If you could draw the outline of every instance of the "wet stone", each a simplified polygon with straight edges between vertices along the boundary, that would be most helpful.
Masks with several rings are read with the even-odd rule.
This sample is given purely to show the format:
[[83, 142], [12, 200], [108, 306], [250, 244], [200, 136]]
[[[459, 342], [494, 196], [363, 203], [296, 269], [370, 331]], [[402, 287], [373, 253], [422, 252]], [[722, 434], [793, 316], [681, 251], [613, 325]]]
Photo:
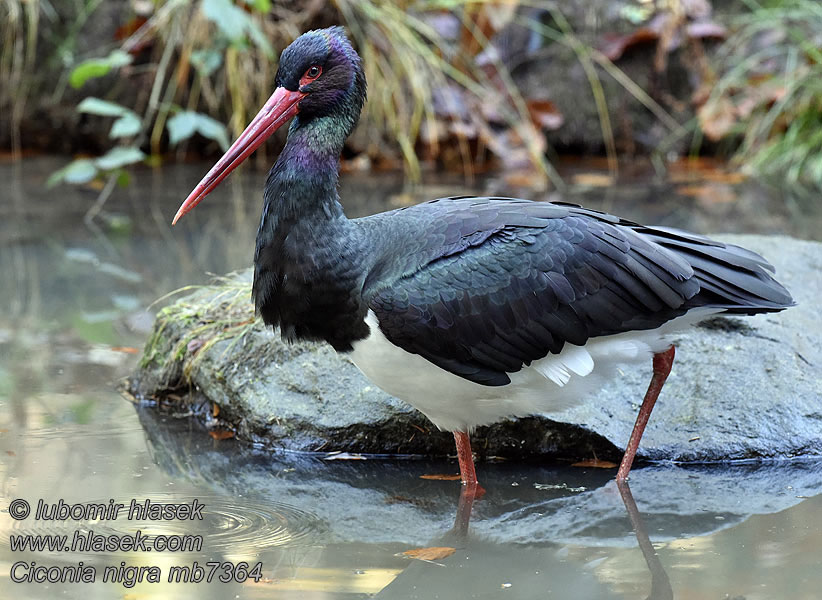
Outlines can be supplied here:
[[[237, 439], [265, 448], [295, 451], [444, 456], [454, 454], [452, 435], [437, 430], [422, 414], [372, 385], [346, 357], [324, 344], [307, 343], [287, 344], [254, 317], [249, 295], [250, 270], [176, 300], [159, 313], [137, 372], [129, 379], [128, 390], [140, 400], [155, 401], [175, 413], [198, 413], [209, 426], [234, 430]], [[822, 455], [822, 332], [816, 307], [822, 292], [822, 244], [783, 237], [724, 235], [716, 238], [761, 252], [776, 268], [777, 278], [791, 291], [798, 305], [781, 313], [751, 317], [715, 318], [680, 338], [674, 367], [645, 432], [639, 458], [688, 462], [789, 458]], [[579, 406], [561, 413], [511, 420], [480, 428], [473, 435], [473, 447], [481, 457], [520, 459], [541, 457], [618, 460], [629, 435], [651, 372], [650, 360], [646, 368], [626, 368], [609, 386]]]

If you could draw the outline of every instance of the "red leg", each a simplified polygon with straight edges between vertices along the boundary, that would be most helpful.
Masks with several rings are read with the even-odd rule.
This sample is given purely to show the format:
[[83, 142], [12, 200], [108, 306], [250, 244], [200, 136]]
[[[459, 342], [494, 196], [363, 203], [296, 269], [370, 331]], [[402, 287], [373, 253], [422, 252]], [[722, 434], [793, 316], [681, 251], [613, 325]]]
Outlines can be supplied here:
[[473, 457], [470, 444], [470, 436], [465, 432], [455, 431], [454, 434], [461, 477], [462, 487], [455, 521], [454, 530], [463, 535], [467, 533], [472, 508], [474, 500], [483, 496], [486, 490], [479, 485], [476, 475]]
[[617, 481], [623, 481], [627, 479], [643, 433], [658, 396], [671, 370], [675, 354], [675, 349], [672, 345], [668, 350], [655, 354], [653, 358], [653, 375], [643, 401], [617, 474]]
[[470, 437], [466, 432], [454, 431], [454, 437], [455, 439], [462, 484], [466, 486], [470, 486], [477, 485], [478, 481], [476, 475], [472, 451], [470, 444]]

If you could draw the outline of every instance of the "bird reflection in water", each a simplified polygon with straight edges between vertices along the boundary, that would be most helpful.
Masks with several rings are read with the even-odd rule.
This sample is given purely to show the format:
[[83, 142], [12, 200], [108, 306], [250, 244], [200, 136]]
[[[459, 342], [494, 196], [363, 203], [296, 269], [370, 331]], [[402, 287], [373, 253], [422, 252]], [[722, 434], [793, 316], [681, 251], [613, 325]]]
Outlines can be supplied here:
[[[648, 532], [641, 514], [631, 492], [628, 482], [617, 480], [616, 485], [624, 505], [638, 544], [651, 575], [651, 590], [647, 600], [672, 600], [674, 596], [669, 577], [649, 537]], [[460, 493], [453, 527], [447, 538], [457, 544], [465, 544], [468, 538], [471, 515], [475, 502], [485, 495], [485, 491], [480, 485], [470, 486], [462, 485]]]

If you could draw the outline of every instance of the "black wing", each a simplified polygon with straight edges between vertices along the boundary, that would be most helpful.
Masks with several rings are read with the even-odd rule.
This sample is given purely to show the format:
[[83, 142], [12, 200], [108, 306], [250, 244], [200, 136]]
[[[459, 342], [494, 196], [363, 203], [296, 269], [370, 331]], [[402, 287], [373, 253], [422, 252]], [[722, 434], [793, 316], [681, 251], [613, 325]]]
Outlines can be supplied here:
[[[786, 291], [766, 273], [767, 263], [753, 252], [676, 230], [648, 228], [605, 214], [565, 204], [467, 198], [450, 200], [425, 210], [448, 234], [435, 239], [441, 251], [431, 253], [428, 262], [373, 294], [367, 301], [387, 338], [393, 343], [471, 381], [487, 385], [503, 385], [511, 382], [507, 374], [551, 353], [559, 353], [566, 342], [582, 346], [589, 338], [638, 329], [652, 329], [698, 305], [745, 309], [740, 313], [781, 309], [792, 301]], [[415, 219], [413, 212], [404, 218]]]

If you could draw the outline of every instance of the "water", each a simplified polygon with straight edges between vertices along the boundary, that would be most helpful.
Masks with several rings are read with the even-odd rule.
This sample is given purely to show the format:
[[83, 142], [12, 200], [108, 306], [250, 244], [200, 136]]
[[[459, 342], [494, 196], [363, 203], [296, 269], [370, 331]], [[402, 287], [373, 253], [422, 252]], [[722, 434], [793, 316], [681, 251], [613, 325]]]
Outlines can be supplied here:
[[[62, 161], [40, 157], [0, 168], [0, 282], [0, 524], [0, 597], [41, 598], [405, 598], [621, 598], [816, 599], [822, 580], [822, 464], [807, 462], [684, 468], [664, 464], [635, 471], [629, 496], [611, 481], [612, 471], [567, 466], [495, 463], [479, 465], [487, 495], [476, 501], [469, 527], [456, 525], [460, 486], [452, 481], [429, 481], [419, 476], [454, 471], [449, 461], [325, 461], [308, 456], [262, 454], [230, 440], [215, 441], [194, 421], [169, 417], [128, 403], [117, 392], [118, 383], [132, 371], [153, 319], [146, 307], [166, 292], [251, 263], [262, 175], [244, 172], [171, 229], [169, 219], [207, 165], [181, 166], [137, 173], [132, 186], [115, 192], [91, 227], [82, 218], [97, 196], [95, 189], [67, 187], [45, 190], [41, 183]], [[821, 239], [822, 217], [814, 204], [734, 180], [715, 170], [676, 171], [664, 182], [631, 172], [618, 186], [588, 165], [570, 164], [564, 168], [573, 187], [566, 198], [638, 220], [702, 231], [752, 231]], [[98, 519], [75, 521], [13, 520], [8, 512], [12, 499], [70, 504], [152, 502], [203, 505], [203, 520]], [[443, 179], [408, 193], [394, 174], [346, 176], [341, 191], [349, 215], [356, 216], [423, 199], [467, 190], [458, 180]], [[11, 551], [10, 538], [19, 534], [133, 536], [139, 529], [153, 545], [159, 537], [201, 545], [173, 552], [123, 550]], [[203, 584], [166, 582], [171, 568], [196, 563], [261, 564], [259, 581], [221, 583]], [[13, 563], [20, 577], [32, 566], [94, 566], [98, 583], [14, 583], [10, 577]], [[121, 571], [118, 582], [102, 582], [104, 568], [157, 567], [163, 583], [131, 582], [134, 571]], [[423, 547], [444, 547], [425, 562], [401, 553]], [[472, 192], [503, 191], [504, 183], [492, 180], [478, 182]]]

